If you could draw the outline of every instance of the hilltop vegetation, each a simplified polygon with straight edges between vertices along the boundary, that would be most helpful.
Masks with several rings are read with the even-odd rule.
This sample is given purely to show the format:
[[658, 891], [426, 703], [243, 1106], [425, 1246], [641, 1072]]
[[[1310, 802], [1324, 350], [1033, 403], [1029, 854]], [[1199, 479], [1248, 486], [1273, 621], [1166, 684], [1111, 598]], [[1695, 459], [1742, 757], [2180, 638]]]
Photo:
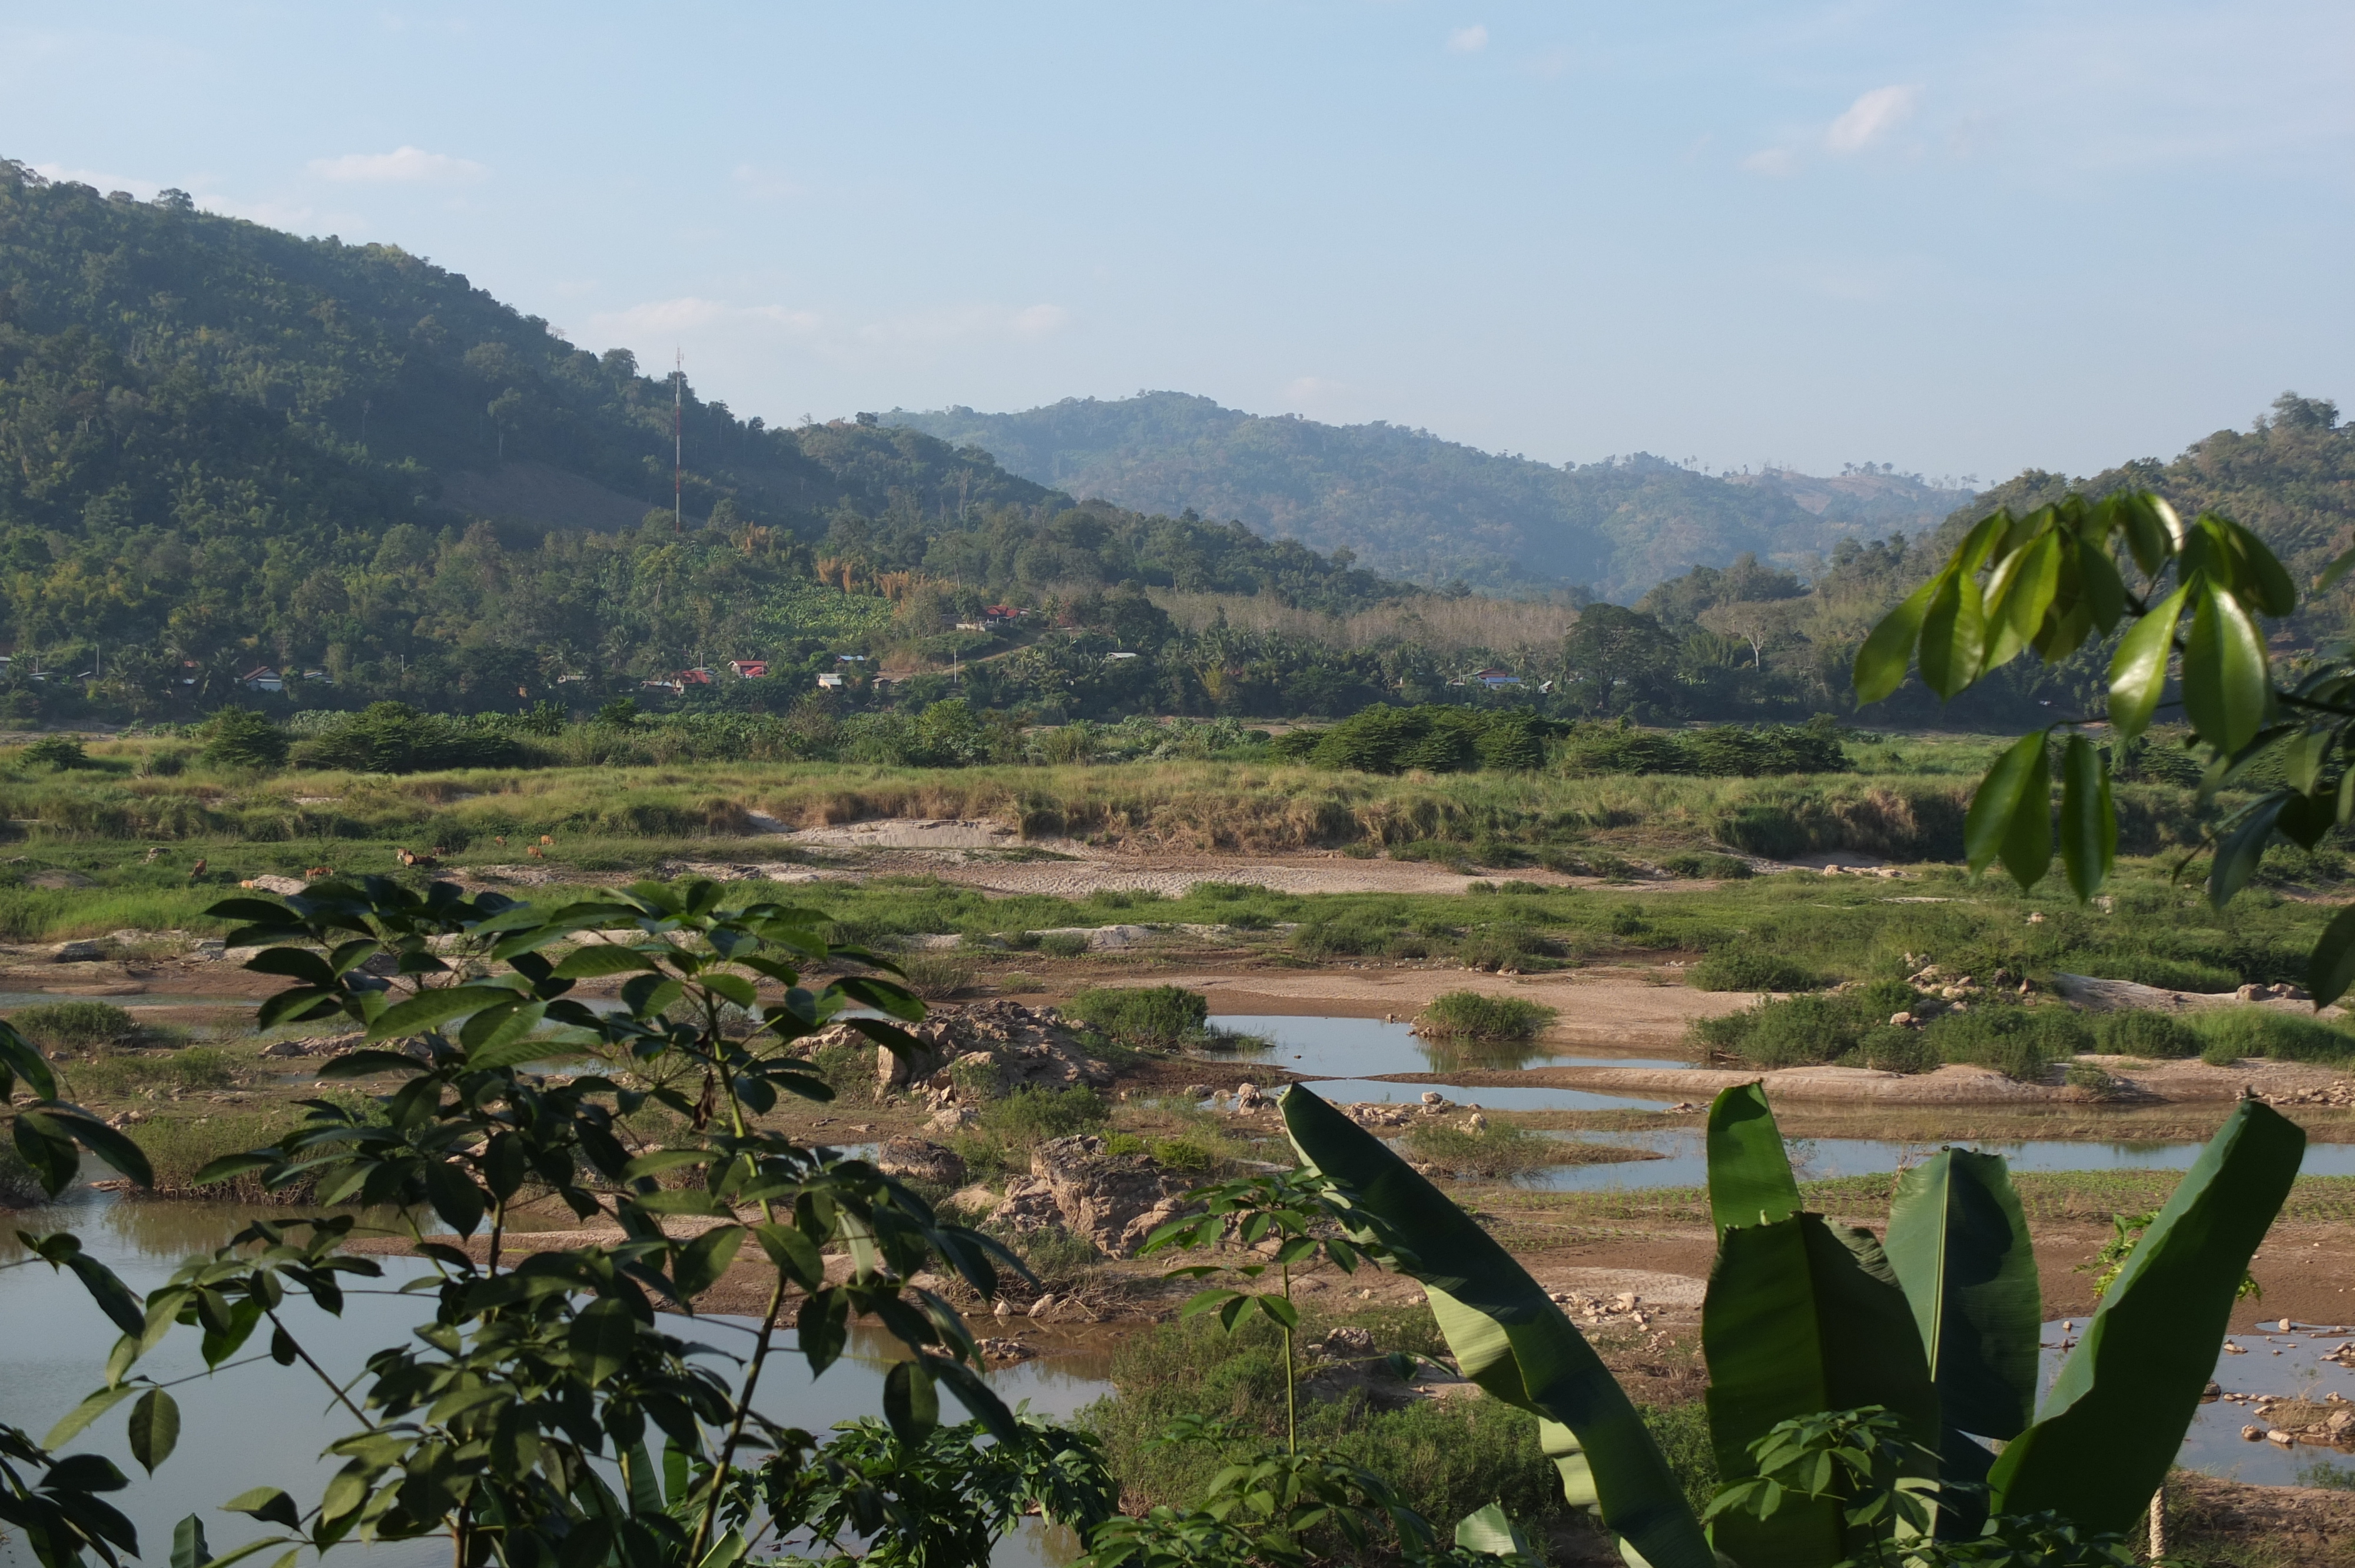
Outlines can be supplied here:
[[1295, 417], [1258, 418], [1183, 393], [1156, 392], [1121, 400], [1071, 399], [1015, 414], [892, 410], [889, 422], [989, 450], [1010, 471], [1071, 492], [1142, 509], [1238, 517], [1261, 533], [1296, 538], [1322, 550], [1347, 549], [1376, 571], [1435, 587], [1455, 578], [1483, 591], [1526, 592], [1532, 582], [1627, 598], [1697, 563], [1723, 567], [1746, 551], [1781, 566], [1797, 567], [1845, 537], [1932, 527], [1969, 493], [1876, 471], [1820, 481], [1786, 473], [1717, 478], [1645, 454], [1561, 467], [1479, 450], [1386, 422], [1339, 428]]

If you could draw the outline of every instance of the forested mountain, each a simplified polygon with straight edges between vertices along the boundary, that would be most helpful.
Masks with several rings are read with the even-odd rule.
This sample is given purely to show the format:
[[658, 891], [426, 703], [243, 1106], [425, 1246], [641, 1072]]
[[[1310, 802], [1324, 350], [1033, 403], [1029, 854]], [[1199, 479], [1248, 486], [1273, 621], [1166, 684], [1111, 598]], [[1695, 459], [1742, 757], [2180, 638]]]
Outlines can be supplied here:
[[892, 410], [885, 421], [988, 450], [1013, 473], [1128, 507], [1239, 518], [1263, 535], [1296, 538], [1320, 550], [1348, 549], [1373, 570], [1434, 587], [1455, 577], [1487, 591], [1525, 592], [1530, 585], [1588, 586], [1608, 598], [1628, 598], [1697, 564], [1723, 567], [1746, 552], [1780, 566], [1799, 567], [1845, 538], [1927, 530], [1968, 494], [1873, 469], [1826, 481], [1782, 471], [1718, 479], [1646, 454], [1559, 468], [1520, 457], [1490, 453], [1387, 422], [1340, 428], [1295, 417], [1258, 418], [1188, 395], [1158, 391], [1120, 400], [1072, 399], [1017, 414]]
[[986, 452], [866, 420], [774, 429], [685, 391], [685, 526], [671, 519], [673, 387], [642, 373], [627, 351], [588, 354], [452, 272], [389, 246], [304, 238], [199, 211], [178, 191], [145, 203], [0, 163], [0, 640], [16, 652], [18, 687], [31, 668], [87, 661], [144, 705], [216, 699], [256, 663], [321, 666], [346, 690], [399, 690], [434, 703], [474, 705], [578, 675], [587, 691], [708, 656], [789, 658], [845, 625], [842, 585], [918, 569], [982, 596], [1130, 581], [1354, 608], [1398, 592], [1364, 571], [1229, 525], [1087, 505], [1001, 469]]

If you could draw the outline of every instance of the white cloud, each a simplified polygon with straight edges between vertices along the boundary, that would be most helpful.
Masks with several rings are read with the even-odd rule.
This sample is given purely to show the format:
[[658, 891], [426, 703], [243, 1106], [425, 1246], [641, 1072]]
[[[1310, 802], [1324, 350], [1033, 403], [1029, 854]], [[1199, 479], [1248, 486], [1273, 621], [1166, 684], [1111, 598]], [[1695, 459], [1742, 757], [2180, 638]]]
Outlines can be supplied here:
[[158, 183], [54, 164], [30, 164], [34, 172], [53, 182], [70, 182], [87, 185], [104, 193], [124, 189], [141, 200], [151, 200], [162, 187]]
[[1488, 29], [1480, 23], [1453, 30], [1449, 36], [1445, 48], [1452, 52], [1473, 53], [1484, 49], [1489, 41]]
[[955, 306], [868, 323], [857, 328], [857, 335], [868, 343], [900, 344], [945, 344], [962, 341], [1043, 337], [1062, 330], [1071, 319], [1069, 312], [1057, 304], [1042, 303], [1020, 308], [985, 304]]
[[487, 177], [490, 172], [483, 164], [406, 145], [388, 154], [351, 154], [334, 158], [313, 159], [307, 166], [315, 176], [340, 182], [388, 183], [447, 183], [477, 181]]
[[1773, 177], [1785, 177], [1796, 171], [1796, 159], [1788, 149], [1777, 147], [1763, 150], [1742, 159], [1742, 167], [1753, 173]]
[[1011, 326], [1018, 335], [1038, 336], [1057, 332], [1070, 323], [1070, 313], [1062, 307], [1050, 304], [1038, 304], [1018, 311], [1012, 319]]
[[601, 341], [627, 341], [718, 328], [763, 327], [797, 335], [812, 334], [823, 323], [816, 313], [779, 305], [740, 306], [696, 296], [687, 296], [670, 300], [650, 302], [615, 312], [597, 313], [591, 318], [591, 335]]
[[1850, 154], [1863, 151], [1887, 136], [1912, 115], [1921, 94], [1920, 87], [1892, 85], [1867, 91], [1830, 124], [1824, 138], [1828, 148], [1837, 153]]

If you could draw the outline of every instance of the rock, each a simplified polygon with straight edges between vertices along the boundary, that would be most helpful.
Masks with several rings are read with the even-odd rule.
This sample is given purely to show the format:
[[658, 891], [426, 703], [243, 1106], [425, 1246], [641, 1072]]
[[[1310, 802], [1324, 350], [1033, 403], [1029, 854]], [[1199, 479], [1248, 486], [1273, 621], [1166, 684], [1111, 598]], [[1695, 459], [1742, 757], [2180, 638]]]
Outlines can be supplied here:
[[910, 1137], [894, 1137], [883, 1142], [874, 1160], [878, 1169], [889, 1176], [954, 1189], [963, 1186], [966, 1178], [966, 1164], [961, 1156], [942, 1145]]
[[1185, 1097], [1190, 1100], [1200, 1100], [1212, 1097], [1215, 1092], [1211, 1086], [1204, 1084], [1193, 1084], [1186, 1086], [1183, 1092]]
[[1032, 1152], [1031, 1179], [1013, 1184], [989, 1219], [1019, 1233], [1055, 1224], [1091, 1241], [1103, 1253], [1121, 1258], [1132, 1257], [1153, 1231], [1185, 1212], [1181, 1199], [1192, 1184], [1143, 1154], [1109, 1155], [1104, 1139], [1089, 1134], [1048, 1140]]
[[2265, 1431], [2264, 1435], [2265, 1439], [2284, 1446], [2292, 1446], [2295, 1440], [2290, 1433], [2275, 1428]]
[[[1033, 1009], [1010, 1001], [991, 1000], [956, 1007], [937, 1007], [924, 1022], [904, 1026], [922, 1049], [905, 1057], [884, 1049], [878, 1052], [878, 1096], [919, 1085], [953, 1088], [951, 1070], [965, 1065], [995, 1067], [1002, 1090], [1032, 1086], [1058, 1089], [1076, 1086], [1108, 1087], [1114, 1079], [1110, 1067], [1090, 1056], [1053, 1009]], [[832, 1044], [867, 1045], [867, 1037], [843, 1023], [807, 1037], [800, 1048], [805, 1055]]]
[[1361, 1359], [1373, 1356], [1376, 1352], [1375, 1340], [1369, 1330], [1358, 1327], [1344, 1325], [1331, 1330], [1319, 1343], [1318, 1348], [1325, 1356], [1336, 1359]]
[[993, 1308], [993, 1315], [1001, 1319], [1008, 1319], [1014, 1314], [1011, 1306], [1001, 1298]]
[[962, 1211], [985, 1211], [996, 1207], [999, 1196], [986, 1184], [977, 1183], [957, 1190], [946, 1202], [946, 1206]]
[[2254, 1425], [2244, 1425], [2241, 1432], [2242, 1438], [2245, 1441], [2261, 1441], [2265, 1435], [2261, 1428]]
[[1058, 1303], [1060, 1298], [1051, 1293], [1040, 1295], [1028, 1308], [1028, 1315], [1034, 1319], [1042, 1319]]
[[53, 962], [82, 962], [103, 961], [109, 955], [108, 945], [102, 941], [83, 939], [62, 942], [52, 948], [49, 956]]
[[952, 1106], [942, 1109], [930, 1118], [925, 1124], [925, 1130], [937, 1133], [954, 1133], [975, 1124], [978, 1118], [977, 1113], [970, 1107]]
[[[1001, 1337], [992, 1337], [977, 1340], [975, 1344], [987, 1361], [1004, 1363], [1012, 1363], [1035, 1359], [1039, 1353], [1034, 1348], [1017, 1339]], [[1003, 1316], [1004, 1302], [998, 1304]]]
[[1900, 1027], [1911, 1027], [1915, 1022], [1913, 1012], [1902, 1011], [1891, 1015], [1888, 1021], [1891, 1025]]
[[267, 892], [283, 896], [303, 894], [308, 885], [302, 879], [272, 874], [263, 874], [241, 882], [238, 885], [242, 888]]
[[97, 885], [94, 880], [81, 874], [65, 870], [52, 870], [35, 874], [27, 879], [26, 885], [37, 889], [56, 891], [87, 889]]
[[1439, 1106], [1444, 1104], [1444, 1097], [1435, 1091], [1424, 1091], [1420, 1097], [1422, 1103], [1428, 1106]]

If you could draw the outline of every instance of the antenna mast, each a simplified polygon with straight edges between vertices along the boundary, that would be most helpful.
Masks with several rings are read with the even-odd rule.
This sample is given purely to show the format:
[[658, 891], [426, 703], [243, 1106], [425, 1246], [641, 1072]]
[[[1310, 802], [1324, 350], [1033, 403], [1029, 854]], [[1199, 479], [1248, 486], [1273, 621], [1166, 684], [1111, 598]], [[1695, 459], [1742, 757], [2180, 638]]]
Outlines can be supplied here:
[[683, 534], [683, 350], [675, 350], [674, 388], [675, 392], [674, 430], [675, 441], [674, 506], [674, 535]]

